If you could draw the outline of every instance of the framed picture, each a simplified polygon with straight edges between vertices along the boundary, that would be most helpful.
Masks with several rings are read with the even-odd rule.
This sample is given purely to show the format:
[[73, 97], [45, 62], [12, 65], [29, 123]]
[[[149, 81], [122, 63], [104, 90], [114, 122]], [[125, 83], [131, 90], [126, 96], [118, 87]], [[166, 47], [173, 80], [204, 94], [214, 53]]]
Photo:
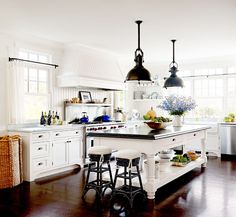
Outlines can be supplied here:
[[90, 102], [92, 101], [91, 94], [90, 92], [86, 91], [79, 91], [79, 97], [80, 99], [83, 103]]

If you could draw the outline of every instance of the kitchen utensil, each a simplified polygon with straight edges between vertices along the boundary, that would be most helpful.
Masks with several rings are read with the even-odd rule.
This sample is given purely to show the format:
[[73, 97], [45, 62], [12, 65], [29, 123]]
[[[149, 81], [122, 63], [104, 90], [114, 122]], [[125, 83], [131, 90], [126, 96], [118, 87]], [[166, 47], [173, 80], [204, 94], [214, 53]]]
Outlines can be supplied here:
[[83, 116], [84, 117], [80, 118], [80, 120], [82, 123], [86, 123], [90, 120], [89, 119], [86, 112], [82, 112]]
[[110, 120], [110, 116], [108, 115], [103, 115], [102, 117], [102, 121], [105, 122], [109, 122]]
[[110, 116], [108, 115], [102, 115], [97, 117], [93, 120], [96, 122], [110, 122], [111, 120]]

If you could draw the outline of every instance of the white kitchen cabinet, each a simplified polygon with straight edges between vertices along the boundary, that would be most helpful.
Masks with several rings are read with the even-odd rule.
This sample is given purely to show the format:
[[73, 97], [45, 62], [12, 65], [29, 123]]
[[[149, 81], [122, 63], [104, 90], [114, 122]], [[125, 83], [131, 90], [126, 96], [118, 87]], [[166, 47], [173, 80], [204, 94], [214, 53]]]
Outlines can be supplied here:
[[68, 156], [69, 164], [78, 163], [80, 163], [80, 159], [82, 159], [82, 137], [75, 137], [77, 138], [73, 138], [69, 140], [68, 141]]
[[21, 136], [23, 140], [23, 173], [25, 181], [34, 181], [35, 179], [58, 173], [77, 168], [82, 165], [83, 141], [83, 128], [75, 129], [74, 128], [70, 130], [66, 129], [66, 130], [61, 129], [60, 131], [52, 130], [48, 130], [45, 132], [36, 131], [28, 132], [20, 131], [14, 131], [8, 133], [10, 134], [17, 134]]
[[52, 167], [58, 167], [65, 166], [68, 162], [68, 148], [67, 140], [63, 139], [59, 139], [61, 140], [56, 140], [52, 141]]
[[[212, 126], [212, 128], [207, 130], [206, 145], [206, 153], [207, 151], [208, 155], [212, 155], [215, 156], [220, 157], [220, 145], [219, 141], [218, 128], [216, 126]], [[199, 142], [195, 141], [197, 142], [192, 142], [192, 143], [188, 145], [188, 149], [186, 149], [186, 151], [189, 150], [200, 151], [199, 144]]]

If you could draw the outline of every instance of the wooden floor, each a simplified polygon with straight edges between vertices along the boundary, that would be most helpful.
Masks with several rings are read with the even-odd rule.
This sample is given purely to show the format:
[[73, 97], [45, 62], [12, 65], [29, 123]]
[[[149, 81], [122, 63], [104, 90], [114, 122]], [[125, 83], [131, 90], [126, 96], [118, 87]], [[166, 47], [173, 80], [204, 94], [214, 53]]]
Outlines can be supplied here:
[[203, 171], [199, 168], [195, 169], [184, 176], [163, 187], [156, 192], [157, 197], [154, 208], [151, 212], [139, 197], [135, 202], [135, 207], [131, 210], [125, 206], [125, 202], [117, 200], [115, 204], [110, 204], [109, 197], [109, 192], [104, 200], [100, 203], [96, 202], [93, 191], [89, 191], [86, 197], [86, 202], [81, 200], [81, 193], [84, 185], [86, 172], [82, 169], [79, 171], [61, 176], [30, 183], [26, 182], [12, 189], [8, 189], [0, 190], [0, 217], [19, 217], [23, 216], [36, 217], [75, 217], [110, 216], [133, 216], [137, 217], [141, 216], [150, 217], [148, 216], [163, 217], [219, 217], [236, 217], [236, 161], [229, 161], [212, 158], [208, 162], [208, 167]]

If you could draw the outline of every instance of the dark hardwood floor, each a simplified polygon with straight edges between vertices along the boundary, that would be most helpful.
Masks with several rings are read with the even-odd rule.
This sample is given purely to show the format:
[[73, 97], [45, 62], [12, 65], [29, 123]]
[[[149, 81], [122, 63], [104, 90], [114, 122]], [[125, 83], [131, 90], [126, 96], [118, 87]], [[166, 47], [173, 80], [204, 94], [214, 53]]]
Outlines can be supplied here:
[[111, 204], [109, 198], [109, 191], [102, 202], [96, 202], [94, 195], [94, 191], [89, 191], [84, 202], [81, 198], [81, 195], [85, 180], [86, 173], [83, 169], [67, 174], [30, 183], [26, 182], [12, 189], [8, 189], [0, 190], [0, 217], [19, 217], [23, 216], [34, 217], [77, 217], [110, 216], [133, 216], [137, 217], [141, 216], [148, 217], [152, 216], [161, 217], [215, 217], [236, 217], [236, 161], [230, 161], [213, 158], [209, 158], [208, 166], [203, 172], [199, 167], [171, 183], [163, 187], [156, 192], [157, 197], [153, 210], [149, 210], [143, 201], [139, 197], [135, 202], [135, 207], [131, 210], [126, 207], [125, 201], [117, 199], [116, 204]]

